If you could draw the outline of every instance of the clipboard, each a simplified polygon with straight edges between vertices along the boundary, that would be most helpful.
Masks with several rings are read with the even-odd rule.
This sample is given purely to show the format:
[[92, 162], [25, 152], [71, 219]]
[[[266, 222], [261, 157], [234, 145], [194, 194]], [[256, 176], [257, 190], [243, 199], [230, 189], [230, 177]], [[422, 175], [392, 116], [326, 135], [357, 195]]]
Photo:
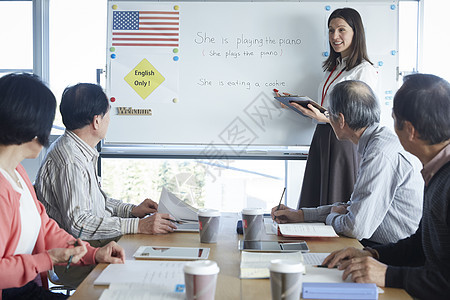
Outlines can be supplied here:
[[307, 108], [308, 103], [312, 105], [316, 108], [322, 113], [323, 113], [327, 110], [326, 109], [308, 97], [306, 96], [282, 96], [278, 97], [273, 97], [277, 100], [287, 106], [291, 109], [303, 115], [300, 111], [291, 105], [291, 102], [294, 102], [306, 108]]

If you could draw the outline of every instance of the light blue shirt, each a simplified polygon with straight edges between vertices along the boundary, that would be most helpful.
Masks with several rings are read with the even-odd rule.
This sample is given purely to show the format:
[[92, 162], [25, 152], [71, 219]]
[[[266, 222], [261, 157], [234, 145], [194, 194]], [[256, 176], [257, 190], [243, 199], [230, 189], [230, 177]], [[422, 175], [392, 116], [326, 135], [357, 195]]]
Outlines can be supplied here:
[[330, 213], [332, 205], [323, 206], [316, 208], [302, 208], [306, 221], [325, 221], [327, 225], [332, 225], [338, 234], [356, 238], [359, 240], [364, 239], [383, 244], [397, 241], [407, 237], [414, 233], [418, 227], [422, 214], [423, 192], [424, 182], [420, 174], [421, 164], [415, 157], [405, 151], [401, 145], [396, 135], [387, 128], [374, 124], [365, 130], [358, 143], [358, 151], [362, 157], [353, 193], [350, 200], [347, 214]]

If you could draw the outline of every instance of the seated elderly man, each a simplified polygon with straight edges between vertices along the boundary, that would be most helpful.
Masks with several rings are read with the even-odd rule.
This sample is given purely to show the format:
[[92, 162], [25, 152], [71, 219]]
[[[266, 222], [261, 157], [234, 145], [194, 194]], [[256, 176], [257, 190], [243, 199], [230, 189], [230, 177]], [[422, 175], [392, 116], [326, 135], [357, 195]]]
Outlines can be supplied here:
[[[99, 155], [95, 147], [105, 136], [108, 129], [111, 111], [108, 99], [100, 86], [87, 83], [81, 83], [66, 88], [61, 99], [60, 110], [67, 131], [51, 145], [37, 175], [35, 187], [38, 198], [44, 206], [49, 216], [55, 220], [59, 226], [74, 236], [79, 236], [95, 246], [101, 246], [126, 234], [160, 234], [172, 232], [176, 227], [170, 220], [171, 216], [167, 214], [156, 213], [159, 205], [150, 199], [146, 199], [138, 205], [129, 204], [107, 196], [101, 188], [99, 179], [97, 175], [97, 163]], [[89, 267], [71, 268], [68, 273], [62, 266], [56, 266], [54, 270], [66, 285], [76, 287], [90, 271]]]
[[295, 222], [325, 222], [333, 227], [338, 234], [356, 238], [365, 246], [395, 242], [414, 233], [418, 226], [422, 209], [422, 203], [423, 181], [419, 172], [420, 165], [419, 161], [404, 150], [395, 135], [387, 128], [379, 125], [380, 111], [378, 102], [371, 88], [361, 81], [344, 81], [335, 86], [330, 96], [329, 112], [331, 125], [336, 135], [339, 140], [349, 140], [358, 146], [358, 151], [361, 156], [361, 161], [353, 193], [349, 201], [345, 203], [322, 206], [315, 208], [304, 208], [297, 210], [281, 205], [279, 211], [276, 206], [272, 210], [272, 218], [280, 223]]
[[376, 246], [363, 250], [349, 248], [332, 253], [323, 263], [331, 267], [339, 264], [339, 269], [344, 270], [343, 277], [351, 276], [352, 280], [356, 282], [368, 282], [387, 287], [402, 288], [415, 298], [424, 299], [449, 299], [450, 291], [450, 117], [450, 83], [434, 75], [415, 74], [406, 77], [403, 85], [395, 95], [393, 111], [395, 130], [401, 143], [406, 150], [419, 158], [423, 165], [422, 174], [425, 181], [425, 187], [423, 205], [423, 213], [420, 225], [417, 231], [409, 237], [394, 243]]

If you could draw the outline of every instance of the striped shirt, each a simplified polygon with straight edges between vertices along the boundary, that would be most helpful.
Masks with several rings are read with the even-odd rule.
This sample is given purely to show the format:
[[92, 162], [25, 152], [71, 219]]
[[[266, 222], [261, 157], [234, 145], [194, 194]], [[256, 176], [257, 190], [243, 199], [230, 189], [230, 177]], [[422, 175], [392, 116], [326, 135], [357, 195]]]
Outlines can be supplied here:
[[131, 211], [136, 205], [123, 203], [122, 201], [110, 198], [102, 191], [97, 174], [97, 163], [99, 155], [96, 150], [88, 145], [73, 132], [67, 131], [53, 143], [49, 149], [45, 159], [39, 170], [36, 180], [35, 187], [38, 198], [43, 204], [49, 216], [57, 222], [59, 226], [76, 237], [83, 225], [82, 239], [95, 240], [113, 238], [124, 234], [137, 233], [139, 219], [132, 216]]
[[368, 239], [373, 242], [385, 244], [391, 242], [395, 242], [411, 235], [417, 230], [422, 215], [423, 193], [424, 182], [420, 173], [421, 165], [417, 158], [406, 152], [401, 145], [396, 135], [387, 128], [374, 124], [365, 130], [358, 143], [358, 151], [362, 157], [353, 193], [350, 200], [347, 214], [331, 213], [331, 205], [323, 206], [316, 208], [302, 208], [306, 221], [325, 221], [328, 225], [332, 225], [337, 233], [356, 238], [359, 240]]

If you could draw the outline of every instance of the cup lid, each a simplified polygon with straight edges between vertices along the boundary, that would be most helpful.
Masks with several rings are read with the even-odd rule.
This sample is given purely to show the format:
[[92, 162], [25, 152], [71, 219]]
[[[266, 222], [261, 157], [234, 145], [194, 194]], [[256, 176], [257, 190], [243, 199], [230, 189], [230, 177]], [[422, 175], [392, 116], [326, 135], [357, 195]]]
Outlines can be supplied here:
[[198, 216], [207, 217], [216, 217], [221, 215], [219, 211], [218, 210], [210, 209], [202, 209], [198, 211]]
[[274, 259], [276, 260], [271, 260], [269, 269], [272, 271], [282, 273], [297, 273], [302, 272], [302, 274], [305, 270], [305, 267], [302, 262], [292, 260], [280, 259]]
[[262, 215], [263, 213], [263, 209], [261, 208], [245, 208], [242, 210], [242, 214], [249, 215]]
[[194, 275], [213, 275], [219, 273], [219, 268], [216, 262], [215, 261], [207, 260], [197, 260], [199, 261], [187, 262], [183, 269], [185, 273], [191, 274]]

